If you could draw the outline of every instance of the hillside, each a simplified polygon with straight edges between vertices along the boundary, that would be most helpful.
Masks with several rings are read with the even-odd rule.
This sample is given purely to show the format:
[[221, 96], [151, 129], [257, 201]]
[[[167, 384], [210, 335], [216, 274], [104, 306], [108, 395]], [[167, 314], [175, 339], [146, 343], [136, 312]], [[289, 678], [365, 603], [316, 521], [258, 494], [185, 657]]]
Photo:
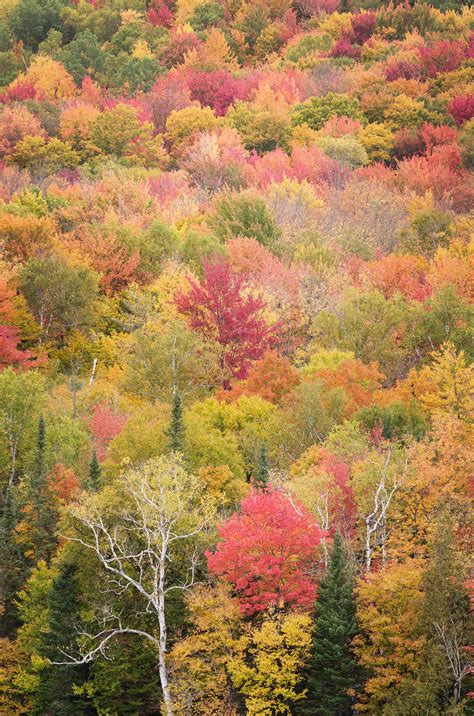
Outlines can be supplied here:
[[0, 611], [0, 716], [75, 716], [459, 716], [473, 712], [470, 554], [472, 550], [473, 405], [474, 8], [455, 0], [384, 2], [377, 0], [1, 0], [0, 5]]

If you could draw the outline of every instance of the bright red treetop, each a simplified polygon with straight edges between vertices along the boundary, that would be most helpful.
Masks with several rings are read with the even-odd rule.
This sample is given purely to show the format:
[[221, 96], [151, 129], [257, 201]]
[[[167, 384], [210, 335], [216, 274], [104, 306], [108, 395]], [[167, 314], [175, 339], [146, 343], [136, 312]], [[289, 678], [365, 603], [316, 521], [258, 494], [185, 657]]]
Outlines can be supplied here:
[[263, 317], [265, 303], [263, 297], [250, 292], [247, 278], [234, 272], [228, 260], [203, 264], [204, 278], [199, 282], [190, 279], [190, 291], [178, 293], [175, 300], [178, 310], [187, 317], [190, 327], [200, 332], [203, 336], [215, 340], [222, 346], [221, 359], [221, 367], [228, 369], [234, 378], [241, 379], [246, 377], [252, 361], [261, 358], [267, 348], [275, 344], [277, 325], [268, 326]]
[[309, 572], [317, 557], [316, 550], [324, 534], [315, 524], [311, 515], [301, 506], [297, 510], [281, 492], [270, 489], [264, 492], [254, 490], [242, 501], [240, 514], [233, 514], [229, 520], [217, 527], [222, 540], [217, 546], [216, 553], [206, 553], [209, 571], [224, 578], [233, 585], [243, 613], [250, 615], [263, 611], [272, 605], [281, 604], [308, 609], [312, 608], [316, 592], [316, 582]]

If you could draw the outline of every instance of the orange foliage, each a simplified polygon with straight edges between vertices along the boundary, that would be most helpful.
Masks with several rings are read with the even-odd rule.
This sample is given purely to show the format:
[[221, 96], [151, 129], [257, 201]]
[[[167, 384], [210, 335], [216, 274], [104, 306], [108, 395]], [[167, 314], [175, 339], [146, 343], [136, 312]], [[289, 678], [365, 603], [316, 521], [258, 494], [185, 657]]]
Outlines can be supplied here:
[[58, 497], [58, 499], [67, 504], [76, 498], [80, 490], [80, 485], [77, 477], [72, 470], [67, 468], [62, 463], [58, 463], [54, 465], [48, 478], [50, 488], [54, 494]]
[[374, 401], [374, 397], [376, 393], [381, 387], [384, 376], [379, 370], [377, 363], [364, 364], [360, 359], [351, 359], [342, 362], [337, 368], [318, 370], [315, 375], [323, 380], [328, 390], [335, 388], [342, 388], [345, 392], [349, 400], [345, 410], [348, 417], [361, 408], [369, 405]]
[[20, 216], [6, 213], [0, 215], [0, 241], [4, 254], [11, 260], [25, 262], [31, 257], [40, 255], [46, 251], [52, 246], [55, 229], [53, 222], [49, 218], [33, 216]]
[[258, 395], [263, 399], [278, 405], [284, 404], [292, 390], [299, 382], [299, 375], [288, 359], [274, 351], [267, 351], [261, 359], [257, 361], [249, 371], [246, 380], [233, 383], [231, 390], [225, 391], [221, 388], [217, 394], [218, 398], [227, 402], [233, 402], [243, 395]]
[[387, 299], [398, 292], [410, 299], [423, 300], [432, 292], [427, 278], [428, 264], [421, 256], [391, 254], [380, 259], [368, 262], [362, 271], [369, 283], [380, 291]]

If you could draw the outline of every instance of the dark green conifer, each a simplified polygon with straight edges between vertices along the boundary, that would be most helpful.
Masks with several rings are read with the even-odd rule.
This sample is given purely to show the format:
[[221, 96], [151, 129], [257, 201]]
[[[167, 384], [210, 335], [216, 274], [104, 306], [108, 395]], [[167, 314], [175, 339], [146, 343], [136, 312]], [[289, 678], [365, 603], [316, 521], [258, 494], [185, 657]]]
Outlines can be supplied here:
[[88, 481], [88, 490], [92, 492], [96, 492], [99, 490], [101, 477], [101, 468], [97, 456], [96, 452], [94, 449], [92, 456], [89, 466]]
[[18, 521], [15, 504], [13, 487], [9, 485], [5, 497], [3, 516], [1, 524], [0, 543], [0, 591], [4, 612], [0, 622], [2, 626], [1, 631], [2, 636], [8, 635], [17, 624], [17, 611], [14, 600], [16, 594], [25, 579], [26, 567], [22, 554], [16, 539], [16, 526]]
[[269, 466], [267, 450], [265, 443], [262, 443], [259, 453], [258, 457], [258, 461], [256, 467], [254, 479], [254, 484], [257, 489], [265, 490], [268, 483], [269, 470]]
[[320, 583], [315, 610], [314, 653], [307, 680], [308, 697], [304, 706], [304, 713], [316, 716], [347, 716], [352, 713], [353, 698], [347, 693], [357, 685], [357, 664], [351, 648], [351, 643], [356, 633], [356, 607], [354, 595], [354, 580], [345, 555], [341, 536], [336, 534], [330, 557], [328, 568]]
[[[80, 593], [75, 564], [66, 563], [61, 565], [59, 573], [53, 582], [48, 598], [48, 630], [42, 637], [41, 655], [52, 662], [67, 661], [66, 655], [77, 655], [77, 634], [80, 627], [80, 612], [81, 608]], [[96, 712], [89, 709], [83, 697], [75, 693], [75, 687], [79, 687], [86, 681], [88, 673], [88, 665], [62, 665], [53, 663], [42, 672], [39, 687], [35, 697], [35, 711], [39, 714], [53, 714], [57, 716], [81, 716]]]
[[173, 400], [170, 424], [167, 430], [168, 442], [168, 448], [170, 452], [183, 452], [184, 446], [184, 432], [185, 434], [182, 412], [182, 404], [180, 395], [178, 389], [175, 387], [173, 394]]
[[48, 482], [48, 474], [46, 462], [46, 446], [45, 423], [42, 415], [38, 422], [37, 440], [31, 473], [27, 479], [29, 508], [26, 512], [26, 521], [30, 522], [34, 552], [34, 558], [36, 562], [42, 559], [48, 562], [56, 545], [55, 531], [57, 516], [54, 498]]

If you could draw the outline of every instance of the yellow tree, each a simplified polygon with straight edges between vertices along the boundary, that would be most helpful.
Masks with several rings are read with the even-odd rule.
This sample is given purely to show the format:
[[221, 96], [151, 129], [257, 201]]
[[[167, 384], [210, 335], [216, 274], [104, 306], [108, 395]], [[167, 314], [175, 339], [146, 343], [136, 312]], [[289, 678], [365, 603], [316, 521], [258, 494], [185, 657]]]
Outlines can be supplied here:
[[312, 636], [312, 619], [307, 615], [294, 612], [287, 614], [278, 611], [269, 614], [260, 625], [250, 626], [239, 642], [237, 655], [229, 661], [228, 668], [234, 685], [244, 697], [247, 716], [271, 716], [279, 714], [290, 716], [294, 711], [294, 706], [305, 698], [305, 692], [302, 686], [304, 678], [304, 670], [311, 656]]
[[205, 716], [234, 716], [237, 712], [232, 696], [227, 665], [236, 653], [241, 622], [241, 613], [238, 603], [230, 597], [230, 588], [221, 582], [216, 587], [200, 586], [190, 593], [186, 601], [193, 627], [190, 635], [176, 644], [170, 653], [171, 678], [174, 710], [176, 714], [186, 713], [201, 714]]
[[357, 708], [361, 712], [378, 716], [383, 712], [384, 705], [403, 680], [414, 675], [416, 671], [417, 657], [424, 643], [424, 638], [420, 629], [418, 610], [422, 596], [422, 567], [416, 560], [409, 560], [404, 563], [393, 563], [383, 571], [367, 574], [356, 589], [358, 602], [357, 615], [360, 633], [354, 640], [354, 650], [361, 666], [368, 674]]

